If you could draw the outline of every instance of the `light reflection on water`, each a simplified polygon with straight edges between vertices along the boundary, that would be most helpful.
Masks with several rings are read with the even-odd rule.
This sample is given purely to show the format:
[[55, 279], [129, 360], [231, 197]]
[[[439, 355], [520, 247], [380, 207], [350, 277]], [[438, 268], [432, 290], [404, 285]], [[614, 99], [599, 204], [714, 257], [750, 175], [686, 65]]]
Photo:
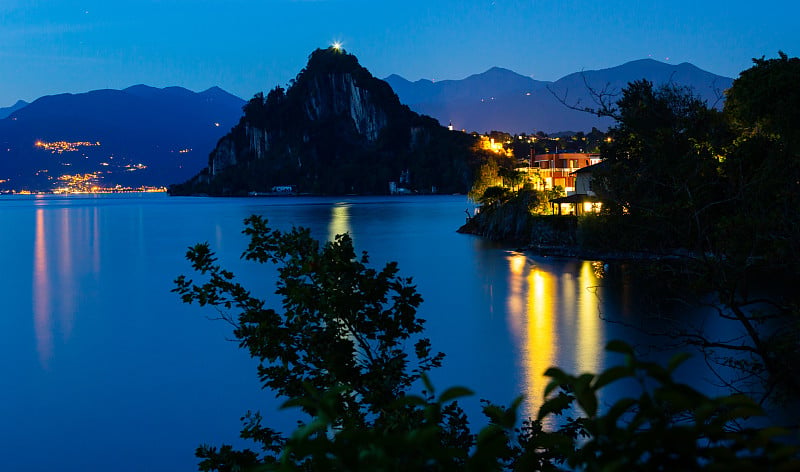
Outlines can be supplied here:
[[[597, 294], [598, 280], [590, 261], [581, 261], [565, 266], [566, 270], [561, 273], [542, 267], [522, 253], [511, 251], [507, 257], [508, 264], [509, 292], [507, 300], [508, 321], [518, 346], [520, 366], [523, 372], [520, 389], [527, 396], [526, 413], [535, 417], [539, 407], [544, 401], [543, 392], [549, 380], [543, 375], [547, 369], [557, 365], [565, 370], [576, 369], [571, 373], [597, 372], [605, 361], [603, 347], [605, 343], [605, 335], [600, 318], [600, 300]], [[577, 273], [569, 271], [575, 269], [576, 264], [579, 268]]]
[[330, 222], [328, 226], [328, 233], [327, 237], [328, 241], [333, 241], [337, 235], [348, 233], [352, 233], [352, 228], [350, 224], [350, 204], [346, 202], [338, 202], [331, 206], [331, 211]]
[[67, 342], [72, 335], [78, 305], [83, 295], [77, 281], [83, 273], [98, 273], [100, 268], [100, 256], [98, 208], [58, 208], [48, 209], [43, 199], [36, 199], [33, 262], [32, 305], [37, 351], [41, 367], [47, 370], [55, 353], [57, 339], [62, 344]]
[[39, 361], [43, 368], [47, 368], [53, 352], [52, 303], [51, 299], [52, 293], [49, 277], [46, 232], [44, 217], [44, 209], [37, 207], [36, 214], [35, 241], [34, 257], [33, 304], [36, 345], [39, 357]]
[[[0, 392], [0, 445], [7, 470], [92, 470], [92, 464], [149, 453], [145, 462], [118, 465], [116, 471], [153, 470], [196, 470], [193, 450], [202, 443], [236, 442], [241, 425], [238, 419], [249, 409], [261, 409], [270, 426], [291, 430], [296, 417], [276, 410], [281, 402], [260, 389], [252, 360], [231, 341], [229, 325], [208, 321], [219, 313], [182, 304], [170, 290], [175, 276], [192, 272], [184, 256], [187, 247], [207, 240], [225, 268], [232, 270], [247, 287], [274, 307], [275, 272], [239, 258], [246, 244], [241, 221], [252, 213], [266, 216], [272, 228], [309, 227], [313, 236], [324, 240], [348, 231], [353, 238], [357, 255], [368, 250], [372, 267], [397, 260], [402, 276], [411, 276], [425, 301], [419, 310], [434, 348], [447, 354], [444, 366], [431, 374], [438, 390], [460, 384], [477, 391], [477, 396], [505, 405], [522, 392], [528, 397], [524, 413], [535, 414], [547, 380], [541, 374], [554, 364], [571, 373], [603, 370], [610, 360], [602, 347], [621, 332], [603, 321], [601, 314], [627, 319], [636, 315], [635, 293], [626, 282], [613, 291], [606, 287], [601, 263], [537, 258], [500, 248], [454, 231], [463, 221], [465, 197], [451, 197], [234, 199], [180, 198], [149, 196], [0, 198], [0, 216], [7, 226], [0, 234], [0, 256], [5, 267], [15, 268], [0, 286], [0, 298], [7, 301], [6, 313], [0, 314], [0, 377], [10, 380]], [[478, 405], [469, 411], [471, 421], [480, 414]], [[37, 454], [47, 444], [50, 455]]]

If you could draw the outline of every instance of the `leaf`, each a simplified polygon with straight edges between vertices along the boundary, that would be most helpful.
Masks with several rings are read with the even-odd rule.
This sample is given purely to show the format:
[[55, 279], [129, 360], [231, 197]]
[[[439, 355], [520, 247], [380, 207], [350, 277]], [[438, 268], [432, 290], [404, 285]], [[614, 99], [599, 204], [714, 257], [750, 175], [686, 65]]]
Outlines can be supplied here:
[[571, 382], [572, 378], [562, 370], [556, 367], [551, 367], [545, 371], [544, 376], [552, 378], [552, 379], [545, 388], [544, 394], [546, 398], [552, 391], [559, 387], [569, 384]]
[[626, 366], [614, 366], [604, 371], [595, 378], [595, 381], [593, 386], [595, 390], [598, 390], [609, 384], [619, 380], [633, 375], [633, 370]]
[[317, 406], [317, 402], [309, 398], [303, 397], [299, 397], [297, 398], [292, 398], [284, 402], [280, 407], [280, 409], [301, 408], [309, 408]]
[[618, 340], [612, 340], [606, 344], [606, 351], [619, 353], [628, 355], [633, 356], [634, 354], [633, 348], [628, 344], [622, 341]]
[[433, 395], [435, 391], [432, 383], [430, 379], [427, 374], [423, 373], [421, 376], [421, 380], [422, 380], [426, 390], [428, 394]]
[[679, 366], [691, 358], [691, 355], [687, 353], [678, 353], [671, 357], [671, 358], [668, 362], [667, 369], [670, 373], [674, 372]]
[[330, 423], [326, 419], [322, 418], [318, 418], [310, 423], [302, 426], [295, 430], [291, 435], [292, 439], [299, 440], [307, 438], [316, 432], [328, 430], [327, 429]]
[[632, 398], [622, 398], [613, 404], [609, 409], [605, 415], [605, 420], [615, 423], [619, 420], [620, 417], [632, 408], [637, 405], [638, 402]]
[[470, 396], [475, 395], [473, 391], [465, 387], [456, 386], [446, 389], [440, 396], [438, 401], [443, 404], [462, 397]]
[[598, 406], [598, 401], [594, 392], [589, 388], [576, 389], [575, 397], [579, 405], [589, 417], [596, 417]]
[[540, 408], [536, 419], [540, 421], [549, 415], [552, 414], [560, 415], [560, 413], [569, 407], [574, 399], [571, 395], [561, 394], [544, 402]]
[[421, 397], [414, 395], [407, 395], [401, 397], [397, 399], [388, 406], [393, 409], [400, 409], [404, 406], [423, 406], [429, 404], [426, 400]]

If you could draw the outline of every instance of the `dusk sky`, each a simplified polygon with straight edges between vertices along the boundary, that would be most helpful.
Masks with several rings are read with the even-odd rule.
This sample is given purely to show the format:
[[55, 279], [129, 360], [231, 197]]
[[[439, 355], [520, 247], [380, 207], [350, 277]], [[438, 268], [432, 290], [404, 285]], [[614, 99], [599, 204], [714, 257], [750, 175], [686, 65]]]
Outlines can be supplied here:
[[198, 91], [217, 85], [247, 100], [255, 93], [286, 84], [304, 65], [311, 51], [338, 41], [378, 78], [396, 73], [408, 79], [460, 79], [497, 65], [540, 80], [555, 80], [572, 72], [610, 67], [647, 57], [674, 64], [689, 62], [713, 73], [733, 77], [750, 66], [752, 57], [776, 57], [779, 49], [794, 57], [800, 54], [800, 29], [797, 25], [798, 8], [794, 1], [631, 1], [447, 0], [258, 0], [87, 0], [83, 1], [1, 0], [0, 11], [0, 107], [12, 105], [18, 98], [30, 101], [44, 95], [107, 88], [121, 88], [140, 83], [159, 87], [177, 85]]

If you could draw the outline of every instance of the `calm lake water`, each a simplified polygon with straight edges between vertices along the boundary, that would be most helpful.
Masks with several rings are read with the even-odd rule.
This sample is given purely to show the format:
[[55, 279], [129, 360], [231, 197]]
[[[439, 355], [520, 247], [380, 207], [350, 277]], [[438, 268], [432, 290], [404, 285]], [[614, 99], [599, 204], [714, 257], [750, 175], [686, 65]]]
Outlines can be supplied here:
[[201, 444], [241, 443], [237, 438], [243, 413], [260, 408], [268, 423], [287, 428], [294, 424], [292, 412], [276, 412], [280, 401], [261, 389], [255, 375], [255, 363], [231, 340], [231, 326], [212, 319], [217, 312], [183, 304], [171, 291], [175, 276], [192, 272], [184, 257], [187, 246], [208, 240], [224, 266], [234, 271], [255, 293], [274, 300], [274, 271], [238, 259], [247, 241], [241, 233], [243, 219], [252, 213], [266, 216], [274, 227], [306, 226], [321, 240], [349, 231], [358, 251], [369, 251], [373, 265], [398, 260], [401, 274], [413, 277], [425, 301], [420, 311], [435, 349], [446, 352], [445, 366], [432, 375], [435, 387], [464, 385], [478, 392], [466, 407], [476, 421], [479, 397], [506, 404], [520, 394], [528, 395], [527, 413], [540, 401], [545, 382], [541, 375], [552, 364], [570, 371], [598, 371], [612, 361], [602, 349], [608, 340], [621, 337], [635, 343], [642, 341], [634, 331], [606, 322], [605, 318], [634, 322], [639, 304], [630, 283], [609, 283], [608, 267], [599, 262], [535, 258], [455, 231], [471, 206], [465, 197], [285, 198], [235, 199], [173, 198], [162, 195], [72, 196], [0, 197], [0, 260], [4, 269], [0, 295], [3, 304], [0, 325], [0, 469], [12, 471], [196, 471], [195, 448]]

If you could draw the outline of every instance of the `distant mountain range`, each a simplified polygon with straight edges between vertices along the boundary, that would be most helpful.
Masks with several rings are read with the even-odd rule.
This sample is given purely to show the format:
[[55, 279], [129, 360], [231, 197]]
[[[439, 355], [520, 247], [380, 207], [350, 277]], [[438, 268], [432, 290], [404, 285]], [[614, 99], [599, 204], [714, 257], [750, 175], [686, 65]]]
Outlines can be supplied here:
[[[241, 120], [245, 101], [217, 87], [197, 93], [180, 87], [155, 88], [138, 84], [123, 90], [100, 90], [77, 94], [65, 94], [42, 97], [30, 103], [19, 101], [9, 108], [0, 108], [0, 190], [17, 189], [43, 190], [61, 186], [61, 176], [94, 173], [101, 186], [166, 185], [184, 181], [204, 168], [219, 139]], [[612, 124], [611, 120], [568, 108], [555, 97], [579, 108], [596, 106], [587, 87], [617, 93], [631, 81], [646, 78], [657, 84], [672, 82], [690, 87], [711, 105], [721, 104], [721, 92], [731, 86], [732, 79], [704, 71], [688, 63], [673, 65], [646, 59], [607, 69], [574, 73], [553, 82], [538, 81], [506, 69], [496, 68], [459, 80], [411, 82], [395, 74], [385, 79], [403, 103], [416, 112], [436, 118], [443, 126], [452, 123], [455, 128], [481, 132], [496, 130], [514, 133], [588, 131], [593, 127], [604, 129]]]
[[208, 155], [218, 140], [237, 123], [242, 113], [243, 100], [216, 87], [197, 93], [180, 87], [152, 88], [141, 84], [121, 90], [100, 90], [77, 94], [65, 94], [42, 97], [27, 105], [18, 101], [17, 108], [0, 121], [0, 189], [52, 189], [66, 182], [61, 176], [95, 173], [98, 186], [115, 186], [167, 185], [194, 175], [206, 164]]
[[562, 101], [576, 108], [597, 107], [589, 89], [617, 95], [629, 82], [645, 78], [658, 85], [669, 82], [690, 87], [710, 105], [721, 105], [722, 92], [731, 86], [732, 79], [704, 71], [689, 63], [672, 65], [649, 59], [642, 59], [607, 69], [576, 72], [554, 82], [538, 81], [506, 69], [496, 68], [459, 80], [432, 81], [428, 80], [409, 81], [397, 75], [392, 75], [386, 78], [401, 100], [414, 111], [432, 116], [445, 125], [452, 123], [455, 128], [481, 132], [496, 130], [514, 133], [543, 131], [549, 133], [564, 131], [589, 131], [593, 127], [604, 130], [612, 124], [611, 120], [569, 108]]
[[28, 102], [22, 100], [18, 100], [15, 104], [10, 107], [4, 108], [0, 108], [0, 119], [6, 118], [8, 116], [12, 113], [28, 105]]

